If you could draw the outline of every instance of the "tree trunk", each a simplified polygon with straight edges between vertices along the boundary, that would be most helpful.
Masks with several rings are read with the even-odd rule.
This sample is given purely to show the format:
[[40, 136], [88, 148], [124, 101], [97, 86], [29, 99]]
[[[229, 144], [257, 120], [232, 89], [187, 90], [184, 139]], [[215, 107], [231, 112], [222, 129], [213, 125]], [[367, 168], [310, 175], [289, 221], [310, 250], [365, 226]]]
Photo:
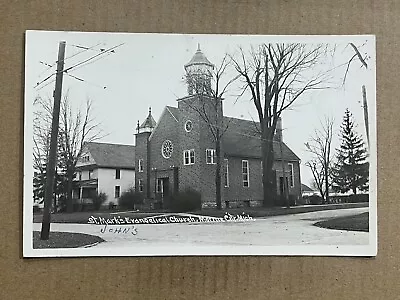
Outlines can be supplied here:
[[351, 189], [353, 190], [353, 194], [356, 195], [357, 193], [357, 189], [358, 188], [354, 187]]
[[67, 190], [66, 197], [67, 211], [68, 213], [72, 213], [73, 211], [73, 204], [72, 193], [73, 177], [74, 173], [72, 168], [67, 168]]
[[216, 196], [216, 204], [218, 210], [222, 209], [221, 189], [221, 142], [219, 137], [218, 137], [215, 144], [216, 144], [216, 171], [215, 176]]
[[273, 141], [269, 136], [268, 131], [262, 129], [262, 142], [261, 142], [263, 173], [262, 175], [263, 179], [263, 205], [266, 207], [272, 207], [274, 204], [275, 194], [274, 185], [274, 181], [277, 178], [273, 178]]
[[325, 170], [325, 203], [327, 203], [328, 204], [330, 199], [329, 198], [329, 183], [328, 179], [329, 180], [328, 168], [326, 165]]

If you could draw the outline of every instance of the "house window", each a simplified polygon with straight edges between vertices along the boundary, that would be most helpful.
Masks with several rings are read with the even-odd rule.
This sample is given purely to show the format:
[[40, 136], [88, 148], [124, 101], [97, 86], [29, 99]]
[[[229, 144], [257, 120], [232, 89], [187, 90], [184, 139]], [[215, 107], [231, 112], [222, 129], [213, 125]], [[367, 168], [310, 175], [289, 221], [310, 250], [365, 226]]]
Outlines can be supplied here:
[[184, 150], [184, 165], [191, 165], [195, 163], [195, 150], [193, 149], [189, 150]]
[[143, 163], [143, 159], [139, 159], [138, 162], [138, 170], [139, 172], [143, 172], [144, 170]]
[[116, 170], [115, 175], [115, 179], [120, 179], [121, 175], [120, 177], [120, 169], [116, 169], [115, 172]]
[[289, 181], [290, 187], [294, 187], [294, 168], [292, 163], [288, 163], [289, 169]]
[[216, 150], [214, 149], [206, 149], [206, 163], [209, 164], [215, 164], [216, 162]]
[[82, 157], [82, 162], [89, 162], [89, 155], [86, 155]]
[[82, 179], [82, 173], [80, 170], [78, 174], [80, 175], [78, 175], [79, 177], [79, 181], [83, 180]]
[[115, 193], [114, 197], [117, 198], [121, 197], [120, 196], [120, 186], [115, 186]]
[[143, 185], [143, 180], [142, 179], [138, 179], [138, 190], [139, 192], [143, 192], [143, 188], [144, 190]]
[[225, 187], [229, 187], [229, 170], [228, 159], [224, 159], [225, 167], [224, 177], [224, 181]]
[[243, 187], [249, 187], [249, 165], [248, 160], [242, 160], [242, 173]]
[[93, 177], [93, 170], [89, 170], [89, 179], [92, 179]]

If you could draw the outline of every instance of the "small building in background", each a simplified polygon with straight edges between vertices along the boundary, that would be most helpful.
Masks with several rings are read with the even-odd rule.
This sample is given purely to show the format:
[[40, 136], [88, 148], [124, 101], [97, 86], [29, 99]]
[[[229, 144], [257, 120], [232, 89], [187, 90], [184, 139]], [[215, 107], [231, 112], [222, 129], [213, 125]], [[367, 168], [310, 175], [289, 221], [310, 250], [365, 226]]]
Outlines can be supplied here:
[[134, 186], [135, 180], [135, 146], [128, 145], [90, 142], [85, 144], [83, 153], [77, 165], [77, 172], [74, 181], [75, 187], [73, 191], [73, 198], [75, 203], [91, 203], [91, 199], [99, 193], [104, 192], [107, 196], [107, 201], [102, 205], [108, 205], [111, 203], [117, 204], [118, 199], [123, 192]]

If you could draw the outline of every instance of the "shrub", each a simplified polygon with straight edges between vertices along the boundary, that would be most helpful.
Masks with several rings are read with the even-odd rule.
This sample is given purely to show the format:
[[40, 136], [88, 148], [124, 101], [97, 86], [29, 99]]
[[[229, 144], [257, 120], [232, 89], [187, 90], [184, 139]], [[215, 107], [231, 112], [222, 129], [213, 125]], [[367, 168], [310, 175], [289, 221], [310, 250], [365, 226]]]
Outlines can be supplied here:
[[319, 205], [323, 203], [323, 200], [321, 196], [317, 195], [313, 195], [309, 197], [309, 201], [311, 205]]
[[110, 201], [108, 205], [108, 209], [110, 210], [114, 210], [116, 206], [114, 202]]
[[124, 209], [135, 209], [135, 204], [143, 204], [143, 202], [144, 198], [142, 193], [136, 192], [134, 188], [129, 188], [127, 191], [123, 192], [118, 200], [118, 206]]
[[365, 202], [369, 202], [369, 194], [355, 194], [357, 195], [351, 194], [353, 195], [343, 196], [342, 198], [342, 202], [344, 199], [344, 202], [349, 203], [356, 203]]
[[[274, 197], [274, 206], [281, 207], [286, 207], [287, 205], [287, 199], [284, 199], [286, 198], [280, 195], [276, 195], [278, 196]], [[289, 200], [289, 204], [290, 206], [294, 206], [296, 203], [296, 196], [291, 194], [288, 195]]]
[[176, 193], [176, 194], [172, 195], [170, 205], [170, 210], [173, 212], [185, 212], [197, 210], [201, 209], [201, 195], [198, 191], [191, 189], [184, 190], [186, 191]]
[[93, 206], [94, 210], [99, 210], [102, 205], [107, 199], [107, 194], [103, 192], [101, 192], [99, 193], [93, 197]]

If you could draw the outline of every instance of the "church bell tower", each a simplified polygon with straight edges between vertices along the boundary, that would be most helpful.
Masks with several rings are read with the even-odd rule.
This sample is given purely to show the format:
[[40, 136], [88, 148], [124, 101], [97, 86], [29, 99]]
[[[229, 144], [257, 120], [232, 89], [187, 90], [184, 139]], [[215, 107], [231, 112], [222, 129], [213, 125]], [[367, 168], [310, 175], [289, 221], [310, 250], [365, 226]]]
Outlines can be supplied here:
[[186, 73], [186, 82], [188, 86], [188, 95], [201, 94], [211, 94], [211, 87], [212, 73], [214, 69], [214, 65], [210, 62], [200, 49], [200, 44], [199, 44], [196, 52], [190, 61], [184, 66]]

